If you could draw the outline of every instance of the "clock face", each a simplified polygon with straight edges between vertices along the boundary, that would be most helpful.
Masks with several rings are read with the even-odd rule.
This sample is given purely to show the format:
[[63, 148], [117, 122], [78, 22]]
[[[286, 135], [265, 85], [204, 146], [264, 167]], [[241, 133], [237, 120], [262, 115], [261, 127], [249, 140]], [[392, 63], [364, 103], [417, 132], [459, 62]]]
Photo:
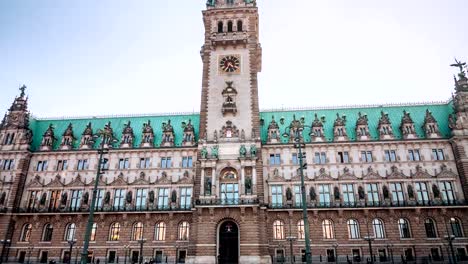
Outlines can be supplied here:
[[240, 61], [239, 56], [232, 55], [228, 55], [223, 57], [222, 57], [219, 62], [219, 66], [222, 72], [229, 73], [238, 73], [240, 70]]

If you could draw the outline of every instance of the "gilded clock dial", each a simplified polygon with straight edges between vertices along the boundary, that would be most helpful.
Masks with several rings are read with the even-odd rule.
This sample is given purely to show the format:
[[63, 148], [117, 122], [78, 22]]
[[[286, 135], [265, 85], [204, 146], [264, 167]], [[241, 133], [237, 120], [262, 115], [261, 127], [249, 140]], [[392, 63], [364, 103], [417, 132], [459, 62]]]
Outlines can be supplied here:
[[238, 57], [233, 55], [229, 55], [222, 58], [221, 57], [220, 63], [219, 65], [221, 70], [227, 73], [233, 73], [238, 71], [240, 67], [240, 61]]

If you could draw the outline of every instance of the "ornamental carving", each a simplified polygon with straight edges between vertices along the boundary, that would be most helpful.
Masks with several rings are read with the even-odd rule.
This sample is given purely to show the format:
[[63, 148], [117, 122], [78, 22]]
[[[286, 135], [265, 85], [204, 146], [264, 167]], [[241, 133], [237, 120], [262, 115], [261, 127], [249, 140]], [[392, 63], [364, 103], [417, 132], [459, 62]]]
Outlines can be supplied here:
[[91, 122], [89, 122], [86, 127], [82, 134], [82, 136], [80, 144], [80, 148], [92, 148], [93, 142], [94, 144], [93, 137], [93, 132]]
[[128, 123], [124, 125], [124, 129], [123, 129], [121, 142], [120, 147], [123, 148], [129, 148], [133, 147], [134, 135], [133, 128], [131, 127], [131, 123], [129, 120]]
[[140, 146], [141, 147], [153, 147], [154, 141], [154, 131], [151, 125], [151, 121], [149, 119], [146, 124], [145, 122], [143, 125], [142, 134], [142, 140]]
[[348, 139], [347, 133], [346, 130], [346, 117], [344, 114], [341, 118], [337, 112], [336, 116], [337, 116], [334, 122], [334, 137], [335, 141], [343, 141]]
[[236, 89], [232, 87], [233, 83], [232, 81], [226, 81], [226, 86], [227, 86], [222, 92], [223, 100], [222, 111], [223, 115], [230, 113], [234, 115], [237, 113], [236, 99], [237, 93]]
[[301, 118], [301, 120], [297, 120], [295, 115], [293, 115], [293, 119], [290, 124], [289, 127], [289, 142], [293, 142], [297, 139], [295, 138], [299, 138], [300, 141], [303, 141], [303, 137], [302, 132], [304, 128], [304, 118]]
[[357, 140], [369, 140], [370, 138], [370, 136], [368, 124], [368, 119], [367, 114], [361, 114], [361, 112], [358, 113], [358, 118], [356, 122], [356, 132]]
[[269, 122], [268, 131], [267, 142], [270, 143], [279, 143], [280, 141], [280, 135], [279, 126], [277, 122], [275, 120], [273, 115], [272, 118], [272, 119], [270, 123]]
[[168, 147], [174, 146], [175, 137], [174, 136], [174, 130], [172, 124], [171, 126], [171, 121], [170, 118], [166, 124], [165, 121], [162, 125], [162, 128], [163, 132], [161, 146]]
[[385, 112], [381, 111], [381, 116], [379, 120], [378, 127], [379, 135], [379, 139], [383, 140], [388, 139], [393, 139], [394, 137], [392, 126], [391, 122], [388, 116], [388, 113], [383, 113]]
[[183, 146], [193, 146], [195, 143], [195, 131], [190, 119], [189, 118], [188, 123], [182, 122], [182, 127], [184, 130], [183, 138], [182, 143]]
[[407, 139], [412, 138], [416, 138], [414, 123], [411, 117], [409, 112], [406, 112], [404, 109], [403, 114], [403, 116], [401, 122], [400, 129], [402, 132], [404, 138]]
[[76, 138], [74, 136], [72, 123], [70, 123], [67, 128], [63, 134], [61, 145], [61, 149], [65, 150], [69, 150], [73, 148], [73, 144]]
[[312, 123], [311, 129], [312, 133], [311, 133], [313, 141], [320, 142], [325, 140], [325, 136], [323, 126], [324, 117], [323, 116], [320, 120], [315, 112], [315, 117], [313, 122]]
[[239, 138], [239, 130], [231, 121], [227, 121], [225, 125], [221, 128], [221, 133], [220, 137], [223, 138]]
[[275, 168], [271, 174], [269, 172], [267, 182], [281, 182], [285, 181], [284, 177], [281, 176], [278, 169], [279, 168]]
[[48, 128], [43, 135], [43, 139], [42, 140], [40, 149], [43, 151], [48, 151], [52, 150], [53, 145], [56, 140], [56, 139], [54, 135], [54, 129], [55, 129], [51, 123]]
[[426, 136], [428, 138], [438, 138], [440, 137], [440, 133], [437, 121], [436, 121], [431, 112], [427, 109], [426, 110], [426, 111], [423, 128]]

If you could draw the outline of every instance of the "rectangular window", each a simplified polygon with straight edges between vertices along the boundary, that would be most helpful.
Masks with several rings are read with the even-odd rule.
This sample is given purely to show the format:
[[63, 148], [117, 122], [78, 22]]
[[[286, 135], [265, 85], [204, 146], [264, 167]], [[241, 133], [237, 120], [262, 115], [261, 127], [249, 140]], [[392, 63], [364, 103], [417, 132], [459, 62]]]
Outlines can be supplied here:
[[120, 210], [124, 209], [125, 203], [125, 194], [127, 192], [123, 189], [116, 189], [114, 192], [114, 203], [113, 205], [115, 210]]
[[123, 158], [119, 159], [118, 169], [119, 168], [121, 170], [125, 169], [129, 169], [129, 158]]
[[432, 248], [430, 249], [431, 253], [431, 256], [434, 261], [441, 261], [442, 259], [440, 253], [439, 248]]
[[353, 184], [342, 184], [343, 201], [345, 204], [346, 205], [354, 205], [355, 203], [355, 198]]
[[183, 157], [182, 160], [182, 167], [185, 168], [191, 168], [193, 167], [193, 163], [192, 158], [191, 156], [186, 156], [188, 157]]
[[73, 190], [72, 193], [71, 202], [70, 207], [72, 211], [75, 211], [79, 209], [81, 205], [82, 191], [83, 190]]
[[161, 168], [171, 168], [172, 166], [172, 164], [171, 157], [162, 157], [161, 160]]
[[395, 150], [385, 150], [385, 161], [388, 162], [396, 162], [396, 155]]
[[68, 162], [67, 160], [58, 160], [57, 165], [56, 171], [62, 171], [67, 170]]
[[297, 185], [295, 185], [294, 188], [294, 196], [295, 206], [301, 206], [302, 204], [302, 197], [301, 186]]
[[28, 205], [28, 209], [34, 209], [36, 206], [36, 204], [38, 193], [37, 191], [31, 191], [29, 196]]
[[349, 153], [346, 151], [342, 152], [338, 152], [338, 156], [340, 164], [341, 163], [349, 163]]
[[316, 152], [314, 158], [314, 163], [317, 164], [325, 164], [326, 162], [326, 153], [324, 152]]
[[103, 204], [104, 194], [104, 190], [102, 189], [98, 189], [97, 192], [97, 196], [95, 205], [95, 209], [99, 209], [102, 208]]
[[372, 151], [361, 151], [361, 158], [362, 162], [366, 162], [368, 163], [373, 162]]
[[116, 259], [116, 251], [109, 251], [108, 256], [108, 261], [106, 262], [111, 263], [115, 263]]
[[0, 160], [0, 169], [3, 170], [7, 171], [9, 170], [13, 170], [14, 168], [14, 163], [15, 163], [14, 159], [7, 159], [5, 160]]
[[402, 204], [404, 204], [404, 197], [402, 185], [401, 183], [391, 183], [390, 186], [392, 197], [392, 202], [399, 205]]
[[361, 258], [360, 251], [359, 249], [352, 249], [353, 260], [356, 262], [361, 262]]
[[378, 185], [376, 183], [366, 184], [367, 194], [367, 203], [372, 206], [373, 205], [378, 205], [379, 203]]
[[58, 209], [59, 208], [59, 204], [60, 200], [61, 192], [60, 190], [54, 190], [50, 192], [49, 209], [52, 210]]
[[150, 158], [140, 158], [140, 164], [139, 168], [146, 169], [150, 168]]
[[326, 184], [320, 184], [319, 187], [319, 197], [320, 205], [323, 206], [329, 207], [331, 204], [331, 198], [330, 185]]
[[272, 186], [271, 187], [272, 205], [274, 207], [281, 207], [283, 203], [282, 188], [282, 186], [280, 185], [274, 185]]
[[292, 156], [292, 164], [297, 165], [299, 164], [298, 154], [297, 153], [293, 153]]
[[239, 191], [238, 184], [228, 183], [226, 184], [221, 184], [221, 193], [220, 193], [223, 205], [224, 204], [236, 204], [238, 203], [239, 195]]
[[433, 160], [445, 160], [444, 152], [443, 149], [432, 149], [432, 154]]
[[46, 171], [48, 166], [48, 161], [39, 161], [37, 162], [36, 171], [40, 172], [42, 171]]
[[81, 159], [83, 160], [78, 160], [77, 169], [77, 170], [81, 171], [79, 170], [84, 170], [88, 169], [88, 160], [86, 159]]
[[183, 209], [187, 209], [191, 208], [191, 200], [192, 188], [187, 188], [185, 187], [180, 189], [180, 208]]
[[453, 203], [455, 199], [453, 187], [452, 183], [447, 181], [444, 181], [439, 183], [439, 188], [441, 192], [442, 196], [442, 199], [444, 202]]
[[281, 161], [280, 154], [270, 154], [270, 165], [280, 165], [281, 163]]
[[168, 204], [169, 198], [169, 188], [159, 188], [158, 193], [158, 209], [167, 209], [169, 206], [169, 202]]
[[423, 204], [427, 204], [429, 200], [427, 186], [427, 184], [423, 182], [416, 182], [415, 186], [416, 188], [417, 200], [418, 202]]
[[137, 210], [141, 210], [146, 209], [146, 202], [148, 190], [146, 189], [137, 189], [136, 194], [136, 208]]
[[420, 153], [418, 149], [413, 149], [415, 150], [408, 150], [409, 158], [410, 161], [420, 161]]

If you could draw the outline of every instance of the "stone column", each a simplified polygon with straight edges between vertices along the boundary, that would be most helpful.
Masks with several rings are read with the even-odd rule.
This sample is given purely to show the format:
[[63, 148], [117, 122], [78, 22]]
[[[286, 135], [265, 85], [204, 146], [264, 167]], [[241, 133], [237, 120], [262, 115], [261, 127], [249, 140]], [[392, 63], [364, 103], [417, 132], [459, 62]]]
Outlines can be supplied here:
[[255, 164], [253, 164], [252, 169], [252, 194], [255, 195], [257, 194], [257, 181], [256, 168]]
[[217, 183], [215, 174], [216, 170], [215, 167], [212, 167], [212, 190], [211, 194], [215, 196], [216, 196], [216, 189], [217, 189], [216, 187], [218, 183]]
[[205, 170], [203, 167], [201, 170], [201, 174], [200, 191], [200, 196], [205, 196]]
[[241, 189], [240, 192], [241, 195], [245, 195], [245, 168], [243, 165], [241, 168], [241, 176], [239, 185]]

